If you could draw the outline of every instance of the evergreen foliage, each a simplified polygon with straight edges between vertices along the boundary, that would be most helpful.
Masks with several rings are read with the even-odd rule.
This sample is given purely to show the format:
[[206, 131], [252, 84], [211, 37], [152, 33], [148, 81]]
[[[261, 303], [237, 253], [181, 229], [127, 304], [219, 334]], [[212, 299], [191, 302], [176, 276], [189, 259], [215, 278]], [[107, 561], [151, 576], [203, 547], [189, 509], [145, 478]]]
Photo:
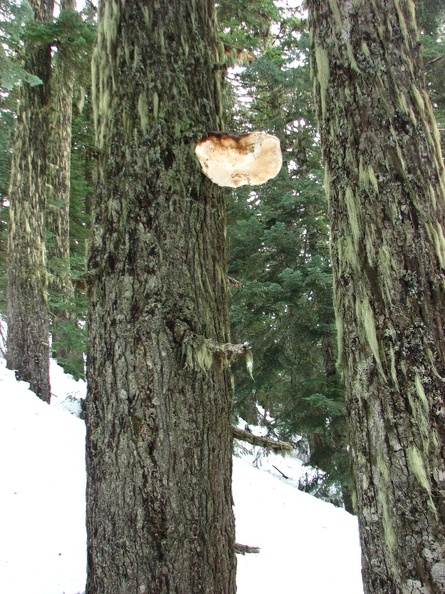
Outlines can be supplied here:
[[11, 162], [11, 150], [10, 150], [15, 119], [15, 102], [16, 100], [15, 93], [11, 93], [0, 98], [0, 314], [6, 316], [6, 285], [7, 273], [6, 269], [7, 265], [6, 257], [7, 247], [8, 203], [8, 190]]
[[25, 1], [17, 2], [13, 0], [3, 0], [0, 6], [0, 88], [4, 91], [11, 91], [16, 83], [24, 81], [32, 85], [42, 84], [40, 78], [24, 69], [21, 64], [23, 56], [23, 28], [32, 20], [33, 12], [29, 4]]
[[22, 39], [27, 42], [35, 45], [44, 44], [50, 44], [62, 52], [68, 67], [78, 71], [84, 71], [86, 67], [90, 62], [95, 33], [95, 28], [92, 23], [86, 21], [83, 14], [71, 9], [66, 9], [61, 11], [57, 19], [52, 22], [44, 23], [34, 20], [30, 20], [27, 24], [22, 34]]
[[[231, 74], [238, 99], [230, 126], [265, 130], [278, 136], [281, 141], [285, 165], [278, 177], [262, 187], [237, 189], [229, 204], [229, 274], [241, 283], [241, 288], [232, 292], [232, 335], [236, 342], [247, 340], [252, 344], [254, 356], [254, 382], [241, 366], [235, 370], [235, 411], [251, 424], [265, 423], [271, 435], [291, 441], [319, 471], [316, 477], [309, 479], [302, 487], [326, 499], [350, 506], [348, 491], [350, 485], [343, 393], [336, 368], [335, 326], [332, 302], [332, 280], [325, 198], [322, 183], [321, 157], [313, 111], [307, 52], [308, 38], [305, 22], [297, 10], [279, 13], [275, 5], [266, 1], [258, 11], [251, 12], [243, 3], [237, 4], [240, 15], [224, 29], [225, 43], [246, 49], [256, 56], [250, 66]], [[223, 16], [227, 7], [222, 2]], [[258, 410], [265, 410], [261, 419]]]
[[443, 74], [445, 66], [445, 7], [442, 0], [424, 0], [417, 5], [417, 15], [421, 36], [426, 73], [430, 96], [434, 107], [441, 137], [442, 151], [445, 151], [445, 78]]

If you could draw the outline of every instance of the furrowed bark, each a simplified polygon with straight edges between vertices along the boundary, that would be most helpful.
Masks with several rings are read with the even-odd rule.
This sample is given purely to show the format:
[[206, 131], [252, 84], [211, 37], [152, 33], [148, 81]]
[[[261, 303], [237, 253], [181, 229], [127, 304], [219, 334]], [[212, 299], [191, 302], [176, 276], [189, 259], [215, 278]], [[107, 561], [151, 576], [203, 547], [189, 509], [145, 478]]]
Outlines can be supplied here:
[[[92, 240], [88, 265], [89, 282], [87, 436], [87, 464], [88, 594], [174, 593], [179, 594], [229, 594], [235, 591], [234, 525], [231, 490], [232, 437], [231, 426], [232, 387], [227, 358], [205, 348], [205, 339], [215, 344], [229, 344], [225, 242], [225, 209], [223, 192], [203, 176], [194, 154], [194, 143], [210, 130], [221, 129], [221, 75], [215, 42], [214, 2], [112, 0], [100, 3], [97, 46], [93, 62], [93, 82], [97, 136], [100, 158]], [[184, 346], [183, 335], [204, 337], [203, 348], [193, 341]]]
[[326, 172], [325, 178], [331, 224], [335, 301], [339, 338], [340, 361], [343, 366], [361, 540], [365, 591], [369, 594], [442, 594], [445, 590], [445, 344], [444, 340], [445, 292], [445, 176], [437, 127], [423, 79], [423, 70], [412, 1], [309, 0], [313, 78]]

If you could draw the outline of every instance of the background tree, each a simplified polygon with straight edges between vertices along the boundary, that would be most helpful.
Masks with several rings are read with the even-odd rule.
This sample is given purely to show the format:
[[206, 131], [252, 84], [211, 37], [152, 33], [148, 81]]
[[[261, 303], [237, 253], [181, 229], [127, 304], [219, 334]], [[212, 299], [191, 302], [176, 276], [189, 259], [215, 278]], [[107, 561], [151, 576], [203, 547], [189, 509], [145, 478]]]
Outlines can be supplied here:
[[324, 3], [309, 1], [314, 81], [325, 167], [325, 184], [329, 200], [336, 313], [339, 333], [340, 358], [343, 368], [361, 539], [365, 591], [371, 594], [438, 593], [445, 591], [445, 429], [443, 400], [445, 369], [444, 330], [445, 304], [444, 285], [445, 263], [445, 177], [438, 131], [425, 85], [412, 1], [363, 3], [357, 0]]
[[[82, 238], [82, 229], [77, 229], [75, 241], [70, 230], [70, 221], [75, 222], [74, 213], [70, 214], [71, 209], [75, 207], [76, 193], [71, 191], [71, 161], [73, 98], [75, 74], [78, 82], [84, 78], [83, 71], [90, 63], [94, 29], [82, 20], [80, 13], [75, 12], [76, 0], [63, 0], [60, 5], [61, 11], [55, 26], [50, 29], [50, 35], [57, 50], [54, 57], [51, 109], [51, 127], [49, 165], [49, 189], [47, 215], [47, 234], [49, 286], [52, 342], [52, 354], [67, 372], [71, 372], [77, 377], [83, 376], [83, 362], [84, 343], [78, 317], [83, 317], [78, 307], [71, 260], [77, 244]], [[83, 250], [85, 242], [81, 241]], [[78, 93], [84, 92], [79, 88]]]
[[[49, 189], [47, 219], [48, 232], [50, 235], [48, 243], [48, 259], [50, 278], [49, 288], [52, 295], [51, 311], [52, 317], [52, 355], [61, 362], [74, 358], [69, 340], [70, 328], [76, 321], [74, 307], [74, 288], [71, 277], [70, 266], [70, 245], [69, 222], [72, 113], [74, 71], [67, 48], [62, 44], [58, 44], [53, 73], [52, 106], [50, 149]], [[73, 15], [76, 0], [63, 0], [60, 7], [62, 19]]]
[[[2, 200], [0, 238], [0, 313], [6, 314], [6, 241], [9, 210], [8, 185], [12, 148], [11, 141], [18, 104], [19, 82], [25, 80], [37, 85], [41, 80], [17, 66], [26, 46], [34, 47], [51, 46], [53, 55], [51, 89], [51, 100], [48, 107], [50, 134], [47, 161], [47, 200], [45, 212], [47, 265], [49, 283], [48, 288], [53, 353], [66, 370], [77, 377], [83, 376], [84, 368], [83, 354], [85, 350], [83, 331], [86, 306], [84, 294], [85, 244], [89, 226], [87, 210], [91, 211], [91, 175], [94, 152], [94, 139], [90, 93], [91, 80], [90, 61], [95, 29], [89, 11], [76, 12], [65, 7], [73, 2], [66, 2], [58, 18], [51, 22], [25, 20], [29, 13], [18, 4], [11, 4], [1, 24], [2, 38], [9, 65], [8, 71], [15, 75], [6, 79], [12, 87], [3, 86], [4, 92], [0, 100], [0, 163]], [[74, 75], [76, 79], [74, 101], [72, 91]], [[74, 122], [70, 116], [74, 104]]]
[[6, 318], [6, 299], [7, 277], [7, 233], [9, 205], [8, 194], [9, 180], [11, 160], [11, 153], [10, 149], [14, 127], [14, 113], [16, 105], [16, 97], [9, 95], [1, 99], [0, 108], [0, 312]]
[[188, 4], [178, 0], [151, 2], [121, 0], [100, 3], [93, 83], [98, 148], [100, 156], [92, 242], [88, 266], [89, 282], [87, 436], [87, 464], [88, 594], [122, 594], [135, 592], [225, 594], [235, 592], [234, 527], [231, 492], [231, 382], [227, 363], [229, 339], [225, 247], [225, 205], [222, 191], [202, 175], [194, 151], [195, 142], [211, 131], [222, 129], [221, 72], [223, 54], [216, 49], [214, 3], [203, 0]]
[[[8, 303], [8, 321], [7, 364], [9, 369], [14, 369], [19, 379], [29, 382], [31, 388], [39, 397], [48, 402], [50, 398], [49, 363], [49, 322], [47, 296], [47, 283], [44, 215], [46, 203], [46, 162], [49, 130], [48, 115], [49, 90], [51, 71], [51, 53], [49, 44], [33, 44], [29, 41], [25, 49], [25, 70], [38, 77], [43, 83], [35, 86], [25, 82], [21, 89], [12, 157], [9, 196], [8, 279], [7, 299]], [[30, 4], [36, 20], [51, 22], [53, 11], [53, 0], [32, 0]]]
[[0, 132], [0, 313], [6, 318], [7, 256], [7, 234], [9, 206], [8, 194], [11, 160], [11, 146], [14, 134], [15, 116], [17, 109], [17, 90], [18, 84], [22, 79], [33, 85], [40, 84], [40, 79], [25, 70], [22, 65], [23, 57], [22, 35], [25, 26], [33, 16], [32, 10], [28, 3], [5, 0], [0, 7]]

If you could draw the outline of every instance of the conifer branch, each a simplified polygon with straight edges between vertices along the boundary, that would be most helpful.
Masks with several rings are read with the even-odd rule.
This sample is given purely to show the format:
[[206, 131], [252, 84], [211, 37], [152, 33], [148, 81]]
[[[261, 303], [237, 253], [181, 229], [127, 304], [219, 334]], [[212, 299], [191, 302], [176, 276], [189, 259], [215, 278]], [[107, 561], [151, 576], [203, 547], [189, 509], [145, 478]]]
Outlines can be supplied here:
[[430, 60], [425, 64], [428, 66], [429, 66], [445, 58], [445, 56], [443, 55], [439, 56], [438, 56]]

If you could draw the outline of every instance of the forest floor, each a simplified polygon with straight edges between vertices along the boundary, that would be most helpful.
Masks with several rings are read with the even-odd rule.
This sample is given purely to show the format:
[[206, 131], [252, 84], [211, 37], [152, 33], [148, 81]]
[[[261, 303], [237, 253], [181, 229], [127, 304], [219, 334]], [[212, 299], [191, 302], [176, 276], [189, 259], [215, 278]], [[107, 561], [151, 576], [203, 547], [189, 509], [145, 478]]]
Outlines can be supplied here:
[[[13, 373], [5, 369], [5, 360], [0, 358], [0, 592], [11, 594], [79, 594], [84, 592], [86, 553], [85, 514], [85, 473], [84, 452], [85, 424], [77, 415], [80, 409], [79, 400], [85, 396], [85, 384], [66, 375], [55, 362], [51, 362], [52, 403], [49, 407], [30, 392], [26, 383], [16, 381]], [[237, 447], [234, 459], [233, 486], [238, 543], [261, 548], [259, 554], [238, 555], [238, 594], [363, 594], [360, 570], [360, 549], [356, 517], [297, 489], [298, 479], [308, 470], [295, 456], [263, 455], [258, 448]]]

